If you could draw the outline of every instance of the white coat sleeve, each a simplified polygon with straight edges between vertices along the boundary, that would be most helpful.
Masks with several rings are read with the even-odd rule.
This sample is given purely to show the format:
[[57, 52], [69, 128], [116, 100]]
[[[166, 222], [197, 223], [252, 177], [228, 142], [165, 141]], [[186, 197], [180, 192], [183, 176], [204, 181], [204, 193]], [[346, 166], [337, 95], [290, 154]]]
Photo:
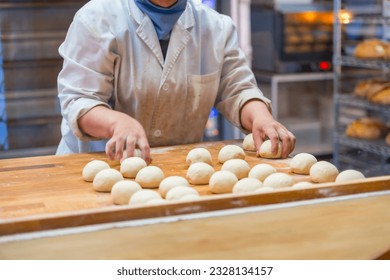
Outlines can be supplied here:
[[218, 111], [222, 113], [227, 120], [244, 132], [248, 132], [241, 126], [240, 117], [240, 111], [244, 104], [250, 100], [256, 99], [265, 103], [271, 112], [271, 107], [270, 100], [265, 97], [258, 87], [253, 73], [246, 61], [245, 55], [239, 46], [236, 29], [232, 20], [228, 17], [224, 17], [224, 30], [226, 35], [226, 39], [224, 49], [224, 59], [222, 68], [220, 85], [216, 102], [216, 107]]
[[78, 123], [78, 119], [94, 107], [100, 105], [110, 108], [110, 99], [113, 93], [114, 65], [116, 57], [111, 51], [112, 46], [112, 36], [108, 30], [99, 30], [99, 25], [92, 27], [93, 19], [86, 15], [76, 14], [65, 39], [59, 49], [59, 53], [64, 58], [63, 68], [59, 74], [58, 79], [58, 93], [62, 114], [74, 134], [82, 140], [96, 140], [80, 130]]

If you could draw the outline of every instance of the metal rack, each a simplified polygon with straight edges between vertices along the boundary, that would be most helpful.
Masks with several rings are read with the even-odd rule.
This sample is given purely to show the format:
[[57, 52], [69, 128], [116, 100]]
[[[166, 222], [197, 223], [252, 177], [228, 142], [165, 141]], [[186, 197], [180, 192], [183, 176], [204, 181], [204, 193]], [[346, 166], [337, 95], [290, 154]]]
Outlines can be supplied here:
[[[379, 116], [386, 124], [390, 123], [390, 106], [374, 104], [362, 98], [353, 95], [353, 93], [343, 91], [342, 86], [342, 75], [349, 69], [364, 69], [376, 70], [383, 77], [388, 77], [390, 70], [390, 60], [384, 60], [358, 59], [342, 52], [343, 44], [347, 41], [343, 41], [342, 26], [340, 15], [345, 7], [342, 0], [334, 0], [334, 55], [333, 59], [334, 67], [334, 124], [335, 122], [333, 135], [334, 143], [334, 163], [342, 170], [352, 168], [360, 170], [367, 176], [374, 176], [388, 174], [390, 173], [390, 146], [386, 143], [384, 139], [374, 140], [367, 140], [351, 138], [345, 135], [346, 121], [352, 116], [348, 116], [348, 112], [354, 113], [358, 112], [366, 114], [370, 116]], [[382, 24], [382, 39], [388, 39], [389, 21], [387, 8], [389, 0], [382, 0], [382, 7], [378, 10], [382, 10], [382, 14], [370, 15], [367, 19], [367, 14], [359, 18], [359, 9], [353, 11], [357, 20], [372, 23], [377, 23]]]

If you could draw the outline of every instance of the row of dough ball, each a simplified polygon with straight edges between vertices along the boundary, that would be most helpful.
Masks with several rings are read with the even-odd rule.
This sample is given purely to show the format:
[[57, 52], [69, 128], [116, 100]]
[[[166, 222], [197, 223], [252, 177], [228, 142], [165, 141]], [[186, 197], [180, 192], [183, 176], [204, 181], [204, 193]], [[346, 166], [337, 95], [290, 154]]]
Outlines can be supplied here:
[[183, 185], [175, 185], [168, 190], [164, 195], [154, 190], [146, 189], [142, 189], [141, 185], [134, 181], [127, 180], [125, 181], [120, 181], [115, 184], [114, 185], [111, 191], [111, 197], [114, 204], [121, 205], [127, 205], [125, 204], [134, 205], [155, 205], [164, 204], [170, 201], [191, 201], [201, 199], [198, 191], [191, 187]]
[[[245, 159], [246, 154], [244, 150], [247, 146], [243, 144], [244, 149], [236, 145], [226, 145], [219, 150], [218, 157], [218, 162], [223, 163], [229, 160], [234, 159]], [[194, 148], [187, 154], [186, 161], [187, 165], [190, 166], [195, 163], [202, 162], [207, 164], [212, 165], [212, 158], [211, 154], [207, 149], [203, 148]], [[259, 155], [264, 158], [280, 158], [281, 156], [282, 148], [281, 143], [279, 143], [278, 150], [277, 154], [273, 155], [271, 151], [271, 140], [267, 140], [263, 142], [260, 148]], [[252, 140], [253, 143], [253, 137]]]
[[[340, 174], [338, 170], [332, 163], [324, 161], [317, 162], [317, 159], [313, 155], [306, 153], [300, 153], [293, 157], [290, 163], [291, 171], [297, 174], [310, 175], [312, 181], [316, 183], [335, 182], [344, 182], [356, 180], [366, 178], [361, 172], [352, 169], [343, 171]], [[281, 143], [279, 143], [278, 151], [276, 155], [272, 155], [271, 150], [271, 144], [270, 140], [266, 140], [262, 145], [259, 152], [260, 157], [269, 158], [280, 158], [281, 152]], [[256, 151], [252, 133], [250, 133], [244, 138], [243, 143], [243, 149], [250, 151]]]
[[[130, 178], [135, 178], [138, 172], [143, 168], [147, 166], [146, 162], [140, 157], [130, 157], [121, 162], [120, 168], [120, 172], [123, 177]], [[83, 179], [88, 182], [92, 182], [97, 174], [101, 171], [105, 169], [109, 169], [111, 167], [105, 161], [99, 160], [92, 160], [84, 166], [82, 174]]]
[[134, 179], [138, 183], [144, 188], [157, 188], [162, 179], [165, 177], [163, 171], [159, 168], [155, 166], [147, 166], [146, 162], [141, 157], [130, 157], [121, 162], [120, 171], [119, 171], [110, 167], [107, 163], [101, 160], [94, 160], [86, 164], [86, 165], [83, 169], [82, 174], [84, 181], [93, 182], [93, 186], [96, 191], [103, 192], [110, 192], [113, 186], [116, 182], [124, 180], [126, 178]]
[[[187, 174], [190, 183], [195, 185], [202, 184], [209, 184], [211, 192], [216, 193], [223, 193], [234, 192], [233, 187], [238, 181], [247, 177], [256, 179], [260, 182], [255, 184], [253, 180], [243, 180], [247, 185], [251, 185], [247, 187], [248, 191], [253, 189], [252, 185], [261, 186], [268, 188], [273, 188], [309, 185], [305, 182], [295, 184], [294, 178], [284, 173], [276, 172], [275, 168], [267, 164], [258, 164], [251, 169], [248, 163], [242, 159], [235, 158], [226, 160], [221, 167], [221, 171], [215, 172], [212, 166], [204, 162], [196, 162], [190, 165]], [[120, 172], [111, 168], [106, 162], [97, 160], [89, 162], [83, 170], [83, 177], [87, 182], [92, 180], [95, 191], [110, 192], [115, 183], [124, 180], [124, 177], [135, 178], [135, 181], [144, 188], [155, 188], [160, 187], [160, 192], [164, 197], [167, 190], [160, 185], [164, 179], [164, 174], [162, 170], [155, 166], [147, 166], [145, 161], [141, 158], [134, 157], [124, 160], [121, 164]], [[314, 156], [304, 153], [296, 155], [292, 160], [290, 165], [292, 172], [300, 174], [310, 174], [311, 180], [316, 183], [333, 182], [343, 182], [363, 178], [365, 176], [356, 170], [347, 170], [339, 173], [336, 167], [330, 163], [323, 161], [317, 162]], [[185, 179], [178, 183], [169, 185], [178, 185], [189, 186], [188, 182], [185, 178], [177, 176], [171, 176]], [[242, 182], [238, 188], [242, 193], [245, 188]]]
[[338, 183], [347, 182], [351, 181], [365, 178], [365, 176], [359, 171], [351, 169], [340, 172], [339, 171], [336, 166], [329, 162], [325, 161], [319, 161], [312, 155], [308, 153], [300, 153], [295, 155], [290, 162], [290, 166], [293, 173], [305, 175], [310, 175], [311, 181], [318, 183], [336, 182]]

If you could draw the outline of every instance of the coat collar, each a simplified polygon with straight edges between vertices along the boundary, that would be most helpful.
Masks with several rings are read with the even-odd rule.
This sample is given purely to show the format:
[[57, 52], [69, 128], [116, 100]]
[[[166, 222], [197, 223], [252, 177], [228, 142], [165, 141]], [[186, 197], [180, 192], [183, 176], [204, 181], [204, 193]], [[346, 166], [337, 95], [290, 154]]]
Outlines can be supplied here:
[[[165, 79], [178, 56], [190, 39], [189, 29], [194, 26], [195, 21], [191, 4], [190, 4], [188, 0], [186, 8], [173, 29], [170, 40], [170, 47], [169, 47], [165, 63], [168, 67], [165, 72]], [[164, 60], [159, 42], [152, 22], [136, 5], [133, 0], [129, 0], [129, 4], [130, 14], [138, 25], [138, 27], [136, 31], [138, 35], [150, 49], [156, 57], [163, 68], [164, 66]]]
[[[182, 28], [187, 29], [191, 27], [193, 27], [195, 21], [194, 19], [192, 7], [190, 3], [189, 2], [188, 0], [187, 5], [185, 10], [181, 16], [178, 21], [178, 24], [182, 26]], [[130, 14], [136, 22], [140, 25], [146, 16], [145, 15], [137, 6], [134, 2], [134, 0], [128, 0], [129, 4]]]

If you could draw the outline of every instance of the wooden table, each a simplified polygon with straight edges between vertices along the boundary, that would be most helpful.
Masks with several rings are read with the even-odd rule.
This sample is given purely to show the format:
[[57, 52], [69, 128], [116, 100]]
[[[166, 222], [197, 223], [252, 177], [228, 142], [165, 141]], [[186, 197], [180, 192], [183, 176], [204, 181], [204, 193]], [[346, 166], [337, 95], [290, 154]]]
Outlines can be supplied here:
[[[82, 167], [92, 159], [106, 159], [102, 153], [55, 156], [4, 160], [0, 161], [0, 259], [236, 259], [362, 259], [387, 258], [390, 250], [390, 176], [371, 178], [346, 184], [323, 184], [303, 189], [283, 189], [269, 193], [250, 195], [211, 195], [208, 186], [196, 186], [204, 199], [194, 202], [177, 202], [162, 206], [136, 207], [112, 205], [109, 193], [95, 193], [91, 183], [84, 182], [81, 177]], [[213, 155], [215, 171], [222, 167], [216, 160], [219, 149], [224, 145], [238, 142], [217, 142], [152, 149], [153, 164], [162, 168], [166, 176], [175, 175], [185, 176], [186, 170], [185, 157], [190, 149], [200, 146], [208, 148]], [[264, 162], [272, 164], [280, 171], [289, 173], [288, 160], [262, 160], [248, 153], [246, 159], [251, 166]], [[294, 176], [297, 181], [308, 180], [308, 176]], [[119, 168], [119, 162], [108, 162], [114, 168]]]

